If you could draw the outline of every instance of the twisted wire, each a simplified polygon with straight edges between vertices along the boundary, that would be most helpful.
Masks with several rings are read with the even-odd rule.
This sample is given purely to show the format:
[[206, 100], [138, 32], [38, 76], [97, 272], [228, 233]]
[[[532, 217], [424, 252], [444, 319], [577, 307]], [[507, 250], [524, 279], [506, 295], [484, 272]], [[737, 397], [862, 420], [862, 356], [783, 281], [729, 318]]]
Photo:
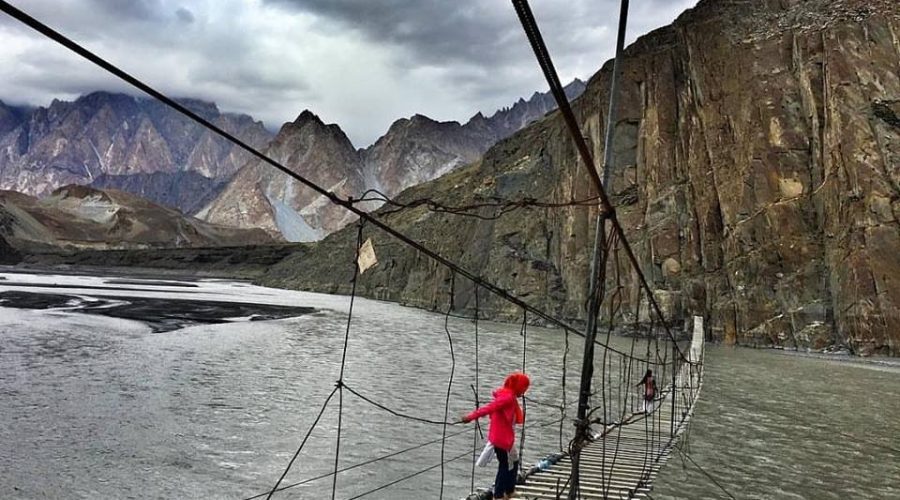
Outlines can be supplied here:
[[347, 317], [345, 333], [343, 343], [339, 378], [337, 383], [339, 403], [337, 428], [334, 461], [334, 474], [332, 477], [332, 500], [336, 497], [337, 473], [339, 467], [340, 451], [343, 417], [343, 400], [344, 378], [349, 341], [350, 332], [359, 274], [359, 266], [358, 262], [362, 243], [362, 237], [365, 220], [360, 220], [357, 226], [357, 238], [355, 252], [355, 257], [353, 261], [353, 274], [349, 307]]

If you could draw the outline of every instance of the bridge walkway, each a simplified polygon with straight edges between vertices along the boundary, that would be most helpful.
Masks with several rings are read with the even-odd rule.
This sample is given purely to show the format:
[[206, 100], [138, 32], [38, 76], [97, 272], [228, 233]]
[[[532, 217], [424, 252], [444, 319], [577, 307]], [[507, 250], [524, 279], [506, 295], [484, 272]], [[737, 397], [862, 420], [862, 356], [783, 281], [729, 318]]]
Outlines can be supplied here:
[[[702, 387], [703, 375], [703, 318], [695, 318], [691, 345], [688, 355], [689, 363], [682, 363], [673, 385], [671, 381], [648, 412], [634, 412], [623, 420], [595, 432], [593, 441], [582, 449], [580, 461], [580, 498], [585, 500], [647, 498], [655, 478], [670, 457], [672, 451], [680, 436], [687, 430]], [[567, 499], [572, 463], [571, 457], [562, 455], [556, 462], [539, 464], [536, 470], [527, 476], [525, 484], [518, 485], [516, 498], [529, 499]]]

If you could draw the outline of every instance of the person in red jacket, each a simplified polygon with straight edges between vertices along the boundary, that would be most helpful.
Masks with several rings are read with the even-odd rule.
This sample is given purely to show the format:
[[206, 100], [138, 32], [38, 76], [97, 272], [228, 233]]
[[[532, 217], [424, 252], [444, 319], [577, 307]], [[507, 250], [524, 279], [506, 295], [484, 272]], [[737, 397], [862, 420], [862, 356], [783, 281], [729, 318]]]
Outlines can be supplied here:
[[523, 396], [530, 386], [530, 378], [522, 372], [514, 372], [505, 379], [503, 386], [494, 391], [492, 401], [468, 414], [461, 420], [468, 422], [484, 416], [490, 416], [488, 440], [493, 446], [498, 462], [498, 470], [495, 482], [493, 495], [495, 499], [509, 499], [514, 493], [518, 471], [518, 460], [510, 461], [510, 454], [515, 442], [515, 433], [514, 424], [524, 424], [524, 415], [517, 399]]

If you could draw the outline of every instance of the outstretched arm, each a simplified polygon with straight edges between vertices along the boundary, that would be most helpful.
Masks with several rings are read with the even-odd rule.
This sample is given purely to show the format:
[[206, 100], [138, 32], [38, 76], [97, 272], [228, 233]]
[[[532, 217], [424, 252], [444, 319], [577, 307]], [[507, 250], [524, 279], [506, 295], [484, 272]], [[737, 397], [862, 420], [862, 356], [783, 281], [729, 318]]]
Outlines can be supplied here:
[[500, 396], [489, 403], [475, 410], [462, 418], [465, 423], [493, 413], [509, 405], [512, 399], [508, 397]]

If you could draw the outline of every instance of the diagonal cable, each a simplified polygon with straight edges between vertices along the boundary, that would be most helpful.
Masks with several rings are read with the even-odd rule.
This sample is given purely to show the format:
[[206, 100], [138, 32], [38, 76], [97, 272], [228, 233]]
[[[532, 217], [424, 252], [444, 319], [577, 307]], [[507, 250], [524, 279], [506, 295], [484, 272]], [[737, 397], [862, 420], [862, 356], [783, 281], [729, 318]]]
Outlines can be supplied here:
[[[638, 276], [641, 286], [648, 291], [648, 298], [656, 314], [661, 318], [668, 336], [674, 343], [676, 339], [651, 292], [650, 287], [631, 246], [625, 235], [624, 229], [618, 220], [615, 209], [607, 194], [602, 181], [597, 172], [596, 164], [583, 136], [579, 125], [562, 87], [548, 51], [527, 0], [511, 0], [525, 32], [558, 106], [559, 110], [597, 191], [603, 213], [611, 222], [614, 229], [619, 235], [621, 244]], [[680, 349], [676, 347], [683, 361], [687, 358]], [[610, 165], [605, 165], [604, 169], [609, 169]]]

